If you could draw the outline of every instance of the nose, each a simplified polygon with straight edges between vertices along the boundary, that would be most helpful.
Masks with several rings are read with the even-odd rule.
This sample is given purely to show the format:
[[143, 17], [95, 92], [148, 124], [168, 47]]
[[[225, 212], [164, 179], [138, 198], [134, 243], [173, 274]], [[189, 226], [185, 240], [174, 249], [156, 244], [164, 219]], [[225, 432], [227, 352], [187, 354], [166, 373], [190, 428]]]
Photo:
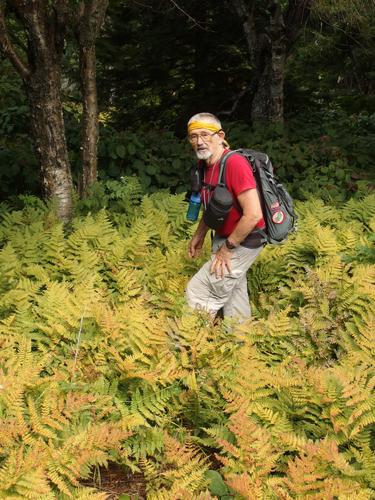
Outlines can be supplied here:
[[197, 140], [197, 144], [203, 144], [204, 142], [201, 136], [199, 135], [198, 134]]

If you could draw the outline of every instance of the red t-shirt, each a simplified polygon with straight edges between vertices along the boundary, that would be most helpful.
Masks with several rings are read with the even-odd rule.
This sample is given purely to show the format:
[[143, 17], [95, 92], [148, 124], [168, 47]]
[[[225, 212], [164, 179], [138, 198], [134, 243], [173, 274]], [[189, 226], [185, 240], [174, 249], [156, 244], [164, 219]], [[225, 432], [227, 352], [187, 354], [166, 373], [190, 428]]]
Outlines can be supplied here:
[[[236, 226], [242, 215], [242, 211], [237, 200], [238, 195], [247, 190], [256, 188], [256, 182], [251, 168], [247, 160], [239, 154], [234, 153], [226, 160], [225, 183], [227, 188], [232, 194], [235, 200], [231, 209], [224, 223], [216, 232], [220, 236], [228, 237], [232, 233]], [[204, 171], [204, 182], [216, 186], [218, 181], [220, 159], [215, 164], [205, 166]], [[205, 208], [208, 204], [212, 191], [204, 187], [201, 189], [201, 196]], [[256, 225], [257, 228], [264, 229], [265, 225], [263, 217]], [[227, 149], [224, 153], [228, 151]]]

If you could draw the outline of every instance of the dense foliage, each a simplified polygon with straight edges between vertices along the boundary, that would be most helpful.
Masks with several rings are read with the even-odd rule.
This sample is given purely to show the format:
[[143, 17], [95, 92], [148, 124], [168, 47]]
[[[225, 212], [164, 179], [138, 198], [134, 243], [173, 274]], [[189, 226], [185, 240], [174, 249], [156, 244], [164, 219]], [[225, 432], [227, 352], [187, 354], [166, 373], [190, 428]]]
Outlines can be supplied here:
[[[374, 176], [374, 118], [373, 67], [375, 33], [373, 7], [367, 6], [363, 14], [363, 1], [316, 2], [317, 10], [300, 28], [293, 46], [289, 48], [285, 69], [285, 127], [260, 130], [250, 126], [249, 111], [252, 79], [255, 68], [251, 66], [240, 20], [230, 0], [218, 4], [212, 0], [206, 2], [157, 0], [143, 5], [125, 0], [113, 0], [110, 4], [102, 35], [97, 44], [98, 64], [98, 95], [100, 106], [99, 179], [118, 179], [122, 176], [136, 174], [141, 177], [142, 185], [149, 193], [164, 187], [179, 193], [187, 188], [187, 173], [191, 159], [184, 141], [186, 120], [190, 115], [203, 109], [217, 113], [224, 123], [231, 145], [241, 147], [255, 146], [268, 152], [276, 166], [281, 166], [280, 177], [305, 181], [295, 196], [303, 198], [309, 189], [307, 179], [320, 179], [322, 196], [327, 196], [323, 186], [329, 184], [332, 197], [344, 198], [341, 183], [351, 191], [368, 180], [363, 174]], [[21, 193], [40, 194], [40, 177], [30, 135], [30, 114], [22, 81], [5, 58], [0, 65], [0, 196], [7, 198]], [[70, 160], [76, 187], [82, 170], [82, 107], [76, 47], [68, 36], [64, 52], [62, 68], [63, 79], [61, 92]], [[261, 25], [269, 13], [262, 2], [254, 2], [259, 16], [256, 21]], [[15, 31], [12, 36], [23, 52], [25, 44], [23, 32]], [[293, 2], [282, 1], [282, 9], [288, 9]], [[356, 179], [348, 179], [354, 168]]]
[[[312, 182], [314, 194], [326, 200], [344, 200], [357, 191], [363, 194], [373, 186], [375, 179], [374, 162], [375, 140], [375, 115], [364, 112], [350, 116], [338, 108], [292, 117], [286, 127], [273, 126], [253, 128], [243, 122], [228, 122], [224, 124], [231, 147], [252, 147], [268, 153], [280, 178], [289, 183], [294, 197], [305, 199], [310, 195]], [[154, 192], [160, 189], [167, 189], [174, 193], [186, 191], [189, 187], [190, 178], [189, 171], [194, 159], [187, 141], [178, 137], [171, 131], [156, 125], [152, 128], [119, 131], [103, 123], [99, 145], [99, 180], [117, 180], [121, 177], [135, 175], [140, 179], [142, 187], [146, 192]], [[38, 177], [36, 173], [31, 144], [21, 125], [27, 123], [26, 108], [1, 115], [3, 122], [2, 148], [0, 162], [4, 160], [4, 169], [0, 169], [1, 180], [0, 189], [3, 196], [8, 197], [15, 194], [38, 192]], [[73, 113], [68, 111], [68, 121], [72, 132], [69, 136], [73, 173], [78, 179], [80, 162], [79, 147], [78, 125]]]
[[187, 280], [207, 255], [208, 245], [201, 260], [189, 261], [186, 257], [187, 240], [194, 229], [186, 222], [184, 197], [161, 192], [144, 196], [137, 178], [124, 178], [122, 182], [108, 181], [101, 192], [107, 211], [94, 204], [80, 206], [70, 229], [66, 232], [51, 208], [33, 197], [20, 198], [18, 211], [3, 205], [0, 232], [1, 303], [0, 412], [3, 423], [0, 434], [0, 492], [5, 498], [106, 498], [105, 494], [82, 487], [78, 480], [92, 476], [94, 466], [116, 462], [131, 470], [144, 472], [148, 499], [203, 498], [307, 498], [372, 499], [375, 490], [374, 433], [374, 273], [373, 232], [375, 228], [375, 196], [350, 200], [336, 208], [316, 198], [298, 204], [299, 230], [284, 246], [266, 248], [249, 275], [254, 319], [241, 325], [209, 321], [205, 315], [188, 312], [182, 295]]

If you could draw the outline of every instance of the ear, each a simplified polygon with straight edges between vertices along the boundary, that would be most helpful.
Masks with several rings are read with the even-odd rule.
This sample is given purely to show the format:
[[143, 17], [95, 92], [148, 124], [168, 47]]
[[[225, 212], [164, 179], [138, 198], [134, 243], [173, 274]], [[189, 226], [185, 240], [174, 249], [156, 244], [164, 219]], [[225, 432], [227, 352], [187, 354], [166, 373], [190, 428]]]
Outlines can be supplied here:
[[225, 132], [222, 130], [221, 129], [218, 133], [218, 135], [220, 138], [222, 142], [222, 145], [225, 147], [229, 148], [229, 144], [228, 143], [225, 139]]

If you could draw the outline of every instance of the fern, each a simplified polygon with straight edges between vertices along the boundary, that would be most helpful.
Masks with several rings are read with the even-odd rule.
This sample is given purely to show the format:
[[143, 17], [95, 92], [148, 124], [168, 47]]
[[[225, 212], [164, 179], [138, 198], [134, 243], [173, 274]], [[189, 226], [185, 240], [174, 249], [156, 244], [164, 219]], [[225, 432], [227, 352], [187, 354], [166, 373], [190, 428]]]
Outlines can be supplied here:
[[234, 435], [237, 443], [233, 444], [226, 440], [218, 437], [218, 443], [224, 452], [216, 457], [224, 464], [224, 475], [228, 485], [246, 498], [255, 498], [268, 497], [272, 498], [272, 489], [268, 487], [267, 482], [263, 480], [275, 469], [280, 453], [277, 452], [271, 436], [267, 430], [263, 429], [250, 419], [246, 415], [243, 411], [239, 411], [231, 416], [230, 421], [229, 428]]
[[[204, 472], [213, 465], [208, 462], [216, 454], [222, 466], [220, 472], [239, 498], [326, 498], [370, 498], [375, 487], [374, 442], [374, 267], [369, 260], [352, 259], [358, 245], [371, 249], [372, 198], [351, 201], [342, 208], [331, 207], [316, 199], [297, 204], [300, 217], [299, 231], [282, 246], [265, 248], [248, 276], [255, 316], [239, 325], [227, 320], [213, 323], [207, 315], [187, 309], [183, 295], [186, 282], [208, 256], [210, 244], [208, 237], [201, 259], [187, 260], [185, 247], [194, 227], [186, 222], [184, 197], [158, 193], [142, 198], [135, 185], [121, 183], [106, 187], [107, 206], [114, 208], [75, 218], [71, 226], [65, 229], [50, 210], [27, 199], [25, 210], [1, 214], [0, 231], [0, 415], [3, 423], [0, 433], [0, 496], [10, 498], [102, 497], [101, 493], [80, 486], [80, 478], [90, 477], [93, 468], [115, 461], [135, 471], [142, 470], [148, 482], [148, 498], [210, 498]], [[121, 196], [127, 189], [134, 194], [134, 207]]]
[[[310, 443], [306, 444], [303, 455], [289, 462], [287, 475], [285, 481], [288, 491], [293, 495], [299, 497], [307, 495], [324, 498], [345, 495], [349, 498], [359, 498], [370, 499], [372, 495], [370, 489], [360, 487], [360, 483], [356, 480], [360, 475], [344, 458], [339, 452], [336, 444], [327, 440], [316, 444]], [[362, 493], [357, 497], [359, 489]]]
[[356, 200], [352, 199], [347, 202], [342, 209], [342, 214], [344, 218], [348, 221], [353, 220], [357, 220], [363, 224], [368, 227], [370, 222], [371, 218], [375, 216], [375, 195], [372, 194], [365, 197], [361, 200]]
[[[0, 447], [2, 458], [0, 462], [0, 492], [7, 496], [17, 495], [34, 498], [51, 496], [56, 489], [71, 498], [74, 488], [79, 486], [78, 477], [88, 477], [93, 464], [106, 464], [109, 458], [109, 451], [120, 450], [120, 442], [129, 436], [129, 422], [118, 417], [116, 422], [107, 422], [98, 420], [95, 415], [107, 405], [109, 409], [101, 415], [106, 415], [113, 406], [107, 397], [88, 395], [79, 390], [67, 392], [61, 389], [65, 378], [63, 371], [41, 377], [50, 361], [50, 356], [44, 357], [32, 351], [30, 341], [20, 338], [13, 346], [14, 357], [8, 357], [13, 363], [2, 362], [4, 367], [0, 375], [0, 405], [3, 421], [3, 425], [0, 434]], [[96, 412], [88, 411], [87, 403], [93, 404]]]
[[[205, 473], [208, 469], [207, 459], [201, 454], [188, 439], [184, 445], [177, 440], [166, 433], [164, 435], [164, 444], [165, 460], [167, 467], [164, 471], [160, 471], [157, 477], [155, 468], [146, 463], [144, 469], [146, 474], [148, 498], [195, 498], [194, 493], [202, 490], [206, 485]], [[158, 496], [162, 493], [162, 497]]]

